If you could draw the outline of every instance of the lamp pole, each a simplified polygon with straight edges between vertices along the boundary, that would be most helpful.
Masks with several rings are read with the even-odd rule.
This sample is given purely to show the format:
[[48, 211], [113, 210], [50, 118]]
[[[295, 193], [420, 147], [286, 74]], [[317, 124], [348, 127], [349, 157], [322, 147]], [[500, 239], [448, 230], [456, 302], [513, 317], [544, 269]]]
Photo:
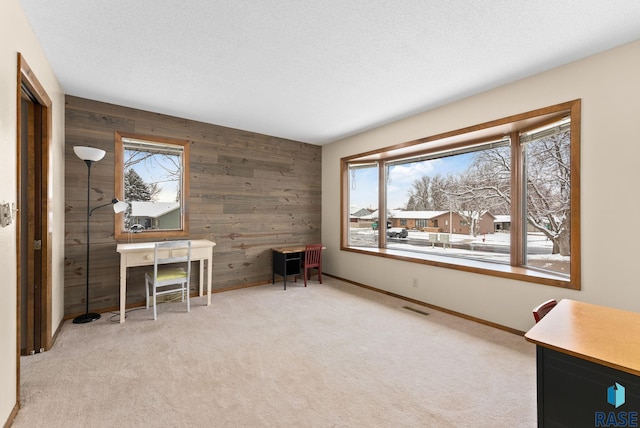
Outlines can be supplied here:
[[89, 289], [90, 267], [90, 219], [92, 210], [90, 208], [90, 187], [91, 167], [96, 161], [84, 159], [88, 169], [87, 190], [86, 238], [86, 267], [85, 274], [86, 284], [85, 305], [86, 309], [84, 314], [74, 318], [73, 323], [88, 323], [100, 319], [101, 315], [97, 313], [89, 313]]
[[81, 146], [74, 146], [74, 151], [78, 158], [84, 161], [87, 166], [88, 173], [87, 184], [87, 204], [86, 227], [86, 264], [85, 277], [86, 281], [85, 308], [85, 313], [74, 318], [73, 323], [88, 323], [101, 318], [100, 314], [94, 313], [89, 313], [89, 289], [90, 267], [90, 218], [93, 211], [109, 205], [113, 205], [114, 211], [117, 213], [124, 211], [128, 207], [126, 203], [114, 198], [108, 203], [96, 207], [92, 209], [90, 207], [90, 185], [91, 169], [94, 163], [100, 160], [105, 156], [106, 152], [103, 150], [91, 147]]
[[74, 318], [73, 323], [86, 323], [91, 322], [100, 318], [100, 315], [96, 313], [89, 313], [89, 279], [90, 257], [90, 217], [91, 213], [90, 204], [90, 186], [91, 168], [94, 163], [102, 159], [106, 153], [104, 150], [85, 146], [74, 146], [73, 149], [77, 157], [84, 161], [87, 166], [88, 175], [87, 182], [87, 202], [86, 231], [86, 269], [85, 274], [86, 284], [85, 305], [86, 309], [84, 314]]

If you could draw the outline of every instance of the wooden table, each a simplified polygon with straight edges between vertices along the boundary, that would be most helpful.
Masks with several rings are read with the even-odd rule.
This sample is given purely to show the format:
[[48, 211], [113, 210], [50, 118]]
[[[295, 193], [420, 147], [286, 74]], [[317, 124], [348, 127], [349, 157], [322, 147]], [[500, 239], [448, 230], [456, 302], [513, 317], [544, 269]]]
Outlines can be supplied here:
[[[118, 244], [116, 250], [120, 255], [120, 323], [125, 323], [126, 297], [126, 275], [128, 267], [154, 265], [154, 250], [155, 242], [146, 242], [144, 243], [130, 243]], [[213, 248], [217, 243], [207, 240], [202, 239], [198, 240], [191, 240], [191, 257], [192, 261], [199, 261], [199, 295], [203, 296], [204, 270], [204, 263], [206, 260], [208, 269], [207, 282], [207, 306], [211, 305], [211, 299]]]
[[[286, 291], [286, 280], [287, 276], [296, 275], [301, 275], [301, 264], [304, 258], [304, 255], [306, 246], [305, 244], [291, 246], [272, 248], [273, 257], [272, 268], [272, 284], [275, 284], [275, 275], [277, 274], [283, 277], [284, 289]], [[327, 248], [324, 246], [323, 250]]]
[[[559, 302], [545, 317], [524, 335], [527, 340], [537, 345], [538, 426], [594, 426], [599, 417], [611, 421], [614, 416], [620, 424], [622, 418], [629, 418], [634, 411], [639, 423], [638, 413], [640, 409], [640, 313], [631, 312], [565, 299]], [[614, 387], [618, 390], [616, 383], [624, 387], [624, 403], [617, 407], [609, 402], [609, 389]]]
[[286, 247], [272, 248], [273, 259], [272, 268], [272, 284], [275, 284], [275, 275], [277, 274], [283, 277], [284, 288], [286, 291], [286, 282], [287, 276], [294, 275], [300, 275], [301, 271], [301, 265], [305, 249], [305, 245], [297, 245]]

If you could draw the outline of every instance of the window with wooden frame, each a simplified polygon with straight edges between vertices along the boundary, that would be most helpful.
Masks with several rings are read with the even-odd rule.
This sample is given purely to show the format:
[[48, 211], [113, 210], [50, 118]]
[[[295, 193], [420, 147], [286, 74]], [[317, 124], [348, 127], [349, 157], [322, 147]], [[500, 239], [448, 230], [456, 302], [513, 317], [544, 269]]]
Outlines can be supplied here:
[[[580, 99], [569, 102], [386, 148], [341, 159], [343, 207], [348, 207], [342, 213], [341, 249], [379, 256], [580, 290]], [[396, 233], [399, 227], [408, 229], [408, 235]]]
[[115, 141], [116, 152], [115, 161], [115, 196], [129, 204], [125, 212], [116, 215], [115, 228], [116, 239], [181, 237], [189, 235], [189, 226], [187, 205], [189, 197], [189, 141], [116, 132]]

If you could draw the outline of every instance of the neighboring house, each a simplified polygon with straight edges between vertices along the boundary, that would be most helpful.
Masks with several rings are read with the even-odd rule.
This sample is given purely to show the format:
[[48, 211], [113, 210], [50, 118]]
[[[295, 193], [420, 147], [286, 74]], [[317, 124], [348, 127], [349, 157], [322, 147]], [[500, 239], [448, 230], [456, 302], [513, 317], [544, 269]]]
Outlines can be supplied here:
[[494, 228], [495, 232], [506, 232], [510, 231], [511, 223], [510, 215], [496, 215], [495, 217], [494, 224]]
[[181, 225], [180, 222], [180, 202], [164, 202], [142, 201], [135, 201], [131, 203], [130, 225], [141, 224], [146, 230], [169, 229], [179, 229]]
[[[511, 219], [510, 215], [496, 215], [494, 222], [494, 230], [497, 232], [506, 232], [510, 231], [511, 223]], [[527, 232], [536, 232], [538, 231], [534, 226], [527, 222]], [[543, 220], [547, 227], [549, 226], [548, 221]]]
[[[392, 227], [400, 227], [408, 229], [413, 229], [430, 232], [470, 234], [470, 226], [464, 217], [454, 211], [408, 211], [394, 210], [389, 212], [387, 220], [391, 221]], [[490, 213], [485, 213], [479, 218], [479, 234], [493, 233], [495, 216]]]
[[448, 221], [448, 215], [449, 211], [411, 211], [393, 210], [388, 213], [388, 220], [392, 222], [392, 227], [398, 227], [436, 232], [441, 232], [444, 224], [440, 217], [446, 214]]
[[361, 208], [363, 209], [360, 209], [354, 213], [351, 214], [352, 217], [361, 217], [371, 215], [374, 211], [365, 208]]
[[351, 227], [356, 228], [367, 228], [372, 227], [376, 220], [372, 214], [376, 212], [372, 211], [365, 208], [361, 208], [353, 213], [349, 214], [349, 222], [351, 223]]
[[365, 208], [362, 208], [353, 213], [350, 214], [350, 222], [353, 223], [357, 223], [361, 220], [371, 221], [371, 215], [373, 211], [369, 210]]

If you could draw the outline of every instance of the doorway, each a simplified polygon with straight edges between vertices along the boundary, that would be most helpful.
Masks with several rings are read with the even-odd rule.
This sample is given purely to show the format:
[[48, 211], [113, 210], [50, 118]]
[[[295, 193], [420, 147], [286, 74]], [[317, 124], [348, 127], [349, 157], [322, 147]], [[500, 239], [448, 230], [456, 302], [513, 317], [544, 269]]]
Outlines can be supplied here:
[[18, 53], [17, 124], [17, 208], [16, 227], [17, 269], [17, 390], [19, 399], [20, 355], [29, 355], [49, 350], [52, 344], [51, 323], [51, 234], [49, 224], [51, 218], [50, 171], [51, 100], [22, 56]]
[[20, 253], [21, 323], [21, 355], [35, 354], [44, 350], [42, 335], [42, 253], [41, 249], [42, 239], [41, 199], [42, 189], [42, 178], [38, 167], [42, 162], [42, 128], [41, 106], [27, 88], [21, 87], [21, 128], [20, 137], [21, 167], [19, 209], [17, 218], [20, 224]]

